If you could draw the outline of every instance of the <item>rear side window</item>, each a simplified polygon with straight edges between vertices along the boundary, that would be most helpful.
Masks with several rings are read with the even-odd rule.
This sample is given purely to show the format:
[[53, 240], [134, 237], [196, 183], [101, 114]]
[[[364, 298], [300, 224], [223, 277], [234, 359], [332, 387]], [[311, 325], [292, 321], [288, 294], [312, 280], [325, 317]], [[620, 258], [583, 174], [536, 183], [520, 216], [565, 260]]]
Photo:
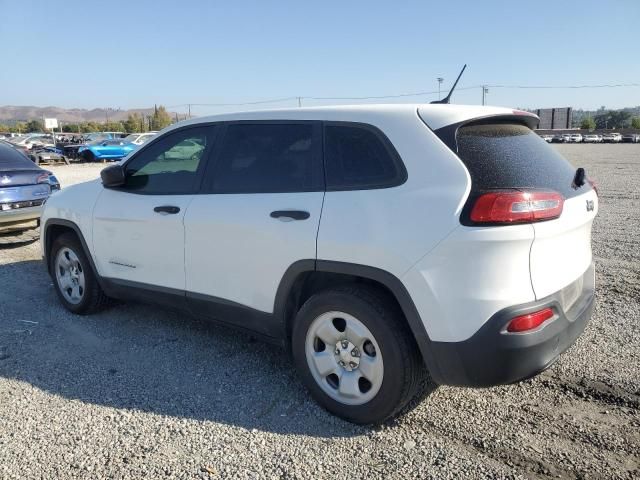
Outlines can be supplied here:
[[327, 186], [327, 190], [351, 190], [393, 187], [402, 184], [406, 179], [406, 171], [397, 153], [387, 138], [378, 130], [370, 126], [354, 124], [329, 124], [325, 126], [324, 152]]
[[578, 189], [574, 189], [572, 185], [576, 170], [568, 161], [527, 126], [513, 123], [480, 123], [461, 126], [456, 133], [457, 153], [469, 171], [472, 181], [472, 193], [479, 194], [487, 190], [524, 188], [553, 190], [568, 198], [584, 193], [589, 187], [588, 183]]
[[316, 123], [241, 123], [228, 125], [216, 162], [211, 189], [213, 193], [271, 193], [320, 191], [324, 189], [320, 143], [320, 125]]

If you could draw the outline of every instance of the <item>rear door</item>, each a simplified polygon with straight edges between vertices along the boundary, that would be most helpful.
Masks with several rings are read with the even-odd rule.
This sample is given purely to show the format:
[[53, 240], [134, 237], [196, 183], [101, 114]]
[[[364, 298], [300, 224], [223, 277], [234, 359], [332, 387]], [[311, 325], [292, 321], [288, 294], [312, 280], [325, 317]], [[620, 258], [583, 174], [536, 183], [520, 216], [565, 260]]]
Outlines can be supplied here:
[[575, 185], [576, 169], [554, 147], [550, 146], [528, 127], [507, 119], [501, 120], [497, 118], [460, 126], [456, 135], [458, 154], [468, 168], [472, 181], [472, 189], [467, 205], [472, 206], [477, 198], [484, 193], [501, 190], [558, 192], [564, 199], [562, 211], [559, 218], [531, 223], [534, 236], [529, 255], [531, 282], [537, 299], [543, 298], [564, 288], [584, 274], [592, 262], [591, 243], [591, 232], [592, 222], [597, 212], [597, 194], [587, 180], [581, 185]]
[[324, 194], [324, 178], [322, 164], [320, 126], [318, 122], [235, 122], [224, 126], [221, 141], [216, 145], [215, 162], [208, 171], [203, 192], [194, 198], [185, 215], [186, 288], [188, 300], [194, 313], [218, 317], [221, 304], [238, 314], [222, 318], [267, 335], [277, 334], [260, 313], [272, 313], [277, 289], [287, 269], [298, 260], [315, 260], [317, 235]]

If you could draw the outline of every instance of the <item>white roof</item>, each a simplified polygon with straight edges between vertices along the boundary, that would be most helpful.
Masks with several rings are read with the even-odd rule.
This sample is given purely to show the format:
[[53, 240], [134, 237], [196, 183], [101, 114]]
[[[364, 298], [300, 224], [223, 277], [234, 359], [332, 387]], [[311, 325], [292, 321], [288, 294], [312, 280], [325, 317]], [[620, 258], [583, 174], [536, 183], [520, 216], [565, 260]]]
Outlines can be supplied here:
[[384, 117], [415, 115], [419, 112], [422, 119], [434, 130], [447, 125], [474, 118], [496, 115], [511, 115], [516, 114], [537, 117], [533, 114], [502, 107], [469, 105], [433, 104], [362, 104], [360, 105], [344, 105], [261, 110], [222, 114], [195, 118], [183, 121], [173, 125], [170, 129], [185, 125], [221, 121], [256, 120], [312, 120], [369, 122], [375, 124]]

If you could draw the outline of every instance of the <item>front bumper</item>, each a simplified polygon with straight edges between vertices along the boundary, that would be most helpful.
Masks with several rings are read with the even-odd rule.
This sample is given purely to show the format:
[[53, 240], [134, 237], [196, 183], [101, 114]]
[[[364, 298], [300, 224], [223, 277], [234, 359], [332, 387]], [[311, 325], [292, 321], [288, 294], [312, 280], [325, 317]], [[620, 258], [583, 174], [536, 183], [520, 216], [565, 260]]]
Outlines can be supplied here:
[[[459, 342], [431, 342], [432, 358], [436, 365], [429, 365], [432, 376], [437, 383], [449, 385], [483, 387], [512, 383], [532, 377], [549, 367], [559, 356], [572, 345], [584, 330], [591, 316], [595, 298], [594, 266], [592, 264], [582, 277], [582, 290], [567, 311], [563, 310], [563, 293], [559, 292], [540, 300], [526, 304], [503, 309], [491, 317], [480, 330], [467, 340]], [[514, 317], [540, 310], [547, 307], [553, 308], [557, 315], [553, 320], [530, 332], [522, 333], [503, 333], [507, 324]]]

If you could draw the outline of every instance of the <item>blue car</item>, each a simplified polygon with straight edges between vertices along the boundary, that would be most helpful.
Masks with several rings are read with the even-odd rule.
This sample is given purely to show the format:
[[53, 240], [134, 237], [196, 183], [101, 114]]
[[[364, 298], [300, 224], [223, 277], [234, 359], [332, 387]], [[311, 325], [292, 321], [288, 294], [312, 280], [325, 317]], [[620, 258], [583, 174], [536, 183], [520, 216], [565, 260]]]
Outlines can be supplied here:
[[78, 154], [83, 160], [91, 162], [101, 160], [118, 160], [124, 157], [144, 143], [155, 136], [157, 132], [148, 132], [150, 133], [133, 134], [121, 139], [109, 139], [91, 143], [79, 148]]
[[52, 192], [60, 189], [60, 183], [51, 172], [44, 170], [36, 165], [23, 153], [8, 143], [0, 141], [0, 244], [10, 243], [21, 240], [20, 235], [24, 236], [24, 232], [32, 232], [27, 235], [28, 239], [37, 238], [36, 228], [38, 224], [43, 204]]

